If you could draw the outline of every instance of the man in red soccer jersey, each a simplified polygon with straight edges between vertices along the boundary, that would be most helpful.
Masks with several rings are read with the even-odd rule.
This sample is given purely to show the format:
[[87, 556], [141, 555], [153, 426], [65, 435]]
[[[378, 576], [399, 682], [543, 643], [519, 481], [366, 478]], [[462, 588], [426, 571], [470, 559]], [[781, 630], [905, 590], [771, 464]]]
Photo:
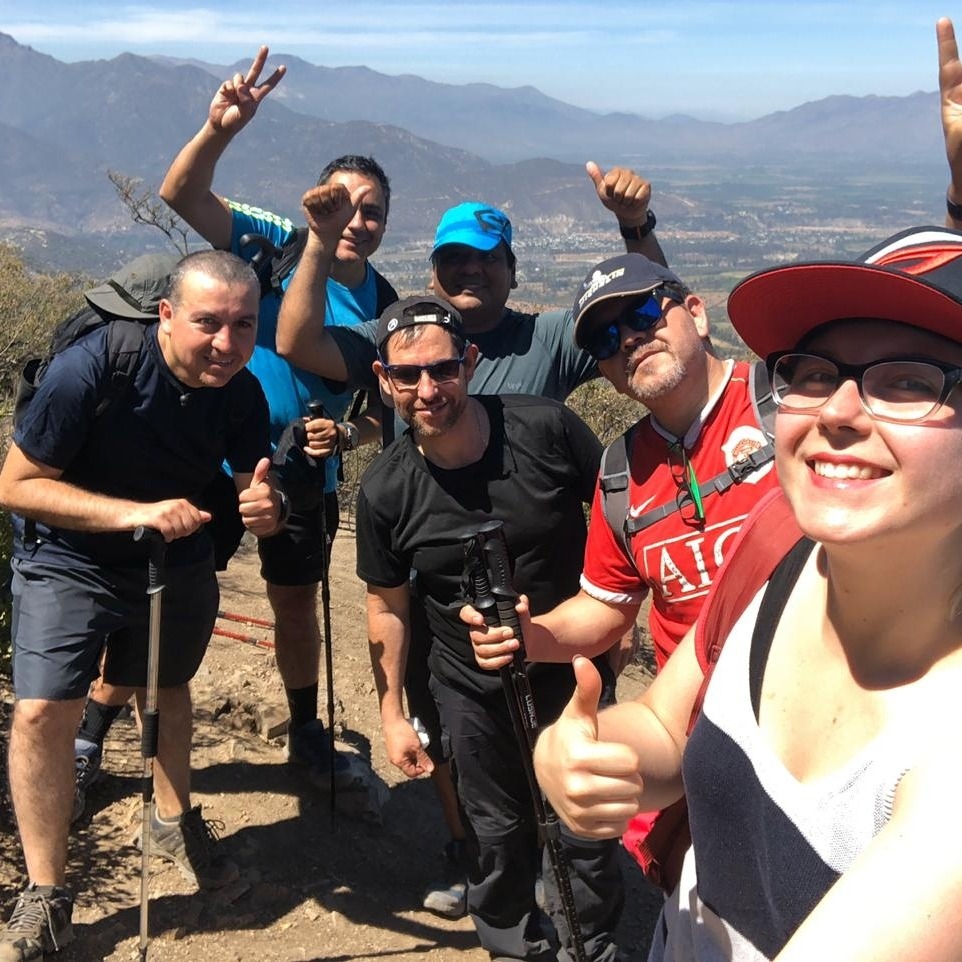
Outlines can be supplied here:
[[[660, 668], [695, 619], [724, 555], [726, 545], [758, 498], [777, 482], [766, 450], [769, 440], [758, 419], [752, 397], [752, 365], [719, 358], [711, 345], [706, 306], [672, 271], [638, 254], [625, 254], [602, 262], [585, 279], [575, 303], [575, 340], [596, 358], [600, 371], [618, 391], [644, 403], [650, 412], [633, 428], [628, 442], [627, 497], [621, 517], [613, 525], [606, 516], [604, 487], [617, 487], [612, 478], [604, 479], [595, 494], [580, 593], [532, 622], [525, 637], [531, 660], [558, 660], [605, 635], [615, 639], [633, 622], [644, 598], [653, 594], [649, 624]], [[496, 668], [506, 657], [498, 642], [508, 631], [500, 628], [483, 639], [484, 631], [476, 631], [476, 654]], [[710, 483], [733, 468], [740, 479], [720, 492]]]
[[[650, 412], [633, 427], [627, 440], [626, 470], [619, 479], [612, 454], [623, 441], [617, 440], [607, 451], [593, 505], [579, 594], [523, 625], [527, 654], [532, 661], [561, 661], [607, 637], [613, 642], [634, 622], [642, 602], [651, 593], [649, 624], [659, 670], [695, 620], [724, 557], [726, 547], [755, 502], [776, 483], [769, 442], [753, 403], [752, 364], [720, 359], [711, 344], [706, 306], [671, 270], [634, 252], [602, 261], [584, 280], [574, 306], [576, 343], [594, 356], [600, 371], [618, 391], [645, 404]], [[486, 630], [473, 612], [475, 654], [483, 667], [495, 669], [507, 663], [516, 641], [503, 642], [509, 629]], [[643, 815], [626, 838], [626, 847], [634, 854], [634, 841], [646, 834], [652, 818]]]

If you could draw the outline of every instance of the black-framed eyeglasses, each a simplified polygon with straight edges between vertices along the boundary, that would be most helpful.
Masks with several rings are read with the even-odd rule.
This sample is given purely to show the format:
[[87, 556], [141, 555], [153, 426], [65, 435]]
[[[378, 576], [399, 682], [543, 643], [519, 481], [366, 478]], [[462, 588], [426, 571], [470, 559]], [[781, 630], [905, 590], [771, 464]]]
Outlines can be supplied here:
[[622, 324], [637, 333], [643, 333], [653, 328], [662, 318], [664, 311], [662, 300], [667, 296], [673, 303], [683, 303], [684, 294], [675, 286], [663, 285], [654, 289], [642, 300], [629, 305], [621, 314], [607, 325], [592, 330], [585, 338], [584, 347], [597, 362], [611, 358], [619, 351], [621, 344], [621, 330]]
[[387, 375], [397, 387], [408, 388], [415, 388], [420, 384], [422, 373], [426, 373], [436, 383], [444, 383], [454, 381], [458, 379], [461, 367], [465, 359], [464, 352], [459, 357], [438, 361], [427, 365], [405, 364], [389, 364], [381, 360], [382, 367]]
[[812, 412], [820, 408], [835, 392], [844, 380], [855, 380], [863, 409], [874, 419], [897, 423], [911, 423], [926, 420], [943, 405], [951, 392], [962, 380], [962, 368], [924, 357], [891, 358], [862, 365], [849, 365], [827, 357], [811, 353], [781, 352], [766, 358], [775, 401], [779, 407], [789, 411]]
[[[695, 471], [683, 442], [679, 439], [668, 445], [668, 460], [674, 482], [678, 488], [677, 504], [679, 510], [687, 522], [703, 523], [706, 517], [699, 483]], [[691, 509], [691, 516], [685, 515]]]

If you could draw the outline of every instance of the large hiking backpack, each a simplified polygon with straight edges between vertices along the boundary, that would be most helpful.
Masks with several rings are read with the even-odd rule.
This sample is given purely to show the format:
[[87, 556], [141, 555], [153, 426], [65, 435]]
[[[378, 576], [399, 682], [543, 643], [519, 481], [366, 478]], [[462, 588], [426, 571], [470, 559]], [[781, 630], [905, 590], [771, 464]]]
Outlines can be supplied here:
[[[629, 457], [637, 422], [604, 449], [600, 464], [599, 481], [605, 518], [627, 557], [631, 558], [630, 543], [631, 536], [667, 517], [679, 509], [675, 499], [648, 511], [636, 518], [629, 515]], [[768, 440], [766, 444], [699, 486], [699, 493], [703, 499], [711, 494], [720, 494], [737, 484], [773, 459], [774, 418], [776, 409], [764, 363], [758, 360], [751, 366], [749, 387], [751, 400], [757, 423]]]
[[96, 413], [99, 417], [124, 391], [134, 370], [143, 345], [146, 326], [154, 322], [156, 318], [141, 321], [104, 314], [86, 304], [82, 309], [58, 324], [54, 329], [45, 355], [27, 359], [22, 368], [16, 392], [14, 407], [14, 425], [16, 426], [33, 397], [42, 378], [54, 356], [85, 336], [107, 325], [108, 355], [111, 374], [107, 387], [96, 408]]

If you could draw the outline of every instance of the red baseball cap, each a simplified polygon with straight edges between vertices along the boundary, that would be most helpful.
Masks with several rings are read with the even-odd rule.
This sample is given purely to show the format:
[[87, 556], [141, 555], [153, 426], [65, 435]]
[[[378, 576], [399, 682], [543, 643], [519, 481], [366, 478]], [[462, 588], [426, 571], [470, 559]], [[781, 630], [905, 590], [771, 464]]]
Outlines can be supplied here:
[[752, 351], [763, 358], [774, 352], [792, 349], [816, 327], [834, 320], [858, 318], [889, 320], [914, 326], [962, 343], [962, 232], [939, 227], [915, 227], [890, 237], [855, 261], [808, 262], [767, 269], [748, 276], [733, 289], [728, 301], [728, 315], [733, 327]]

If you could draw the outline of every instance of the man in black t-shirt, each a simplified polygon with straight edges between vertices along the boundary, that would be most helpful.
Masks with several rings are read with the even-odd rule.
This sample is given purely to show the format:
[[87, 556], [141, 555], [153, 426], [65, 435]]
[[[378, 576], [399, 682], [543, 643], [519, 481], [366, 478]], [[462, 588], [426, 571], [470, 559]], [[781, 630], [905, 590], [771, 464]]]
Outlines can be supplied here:
[[[445, 737], [450, 740], [460, 799], [467, 818], [470, 864], [468, 906], [483, 946], [495, 957], [536, 960], [556, 957], [542, 932], [533, 896], [538, 853], [537, 826], [517, 744], [498, 677], [477, 668], [464, 624], [459, 619], [463, 554], [460, 538], [492, 519], [501, 520], [514, 562], [516, 587], [528, 595], [533, 611], [546, 610], [577, 589], [585, 540], [583, 505], [592, 498], [601, 445], [584, 423], [562, 404], [529, 396], [468, 396], [468, 385], [477, 360], [477, 347], [466, 343], [459, 313], [447, 303], [429, 296], [401, 300], [379, 318], [375, 373], [409, 429], [377, 459], [362, 479], [357, 516], [358, 574], [368, 585], [368, 630], [388, 757], [410, 778], [430, 772], [432, 764], [404, 713], [402, 691], [410, 627], [409, 571], [416, 568], [431, 637], [429, 664]], [[616, 957], [613, 933], [623, 900], [614, 844], [579, 844], [568, 852], [574, 868], [574, 893], [589, 960], [606, 962]], [[574, 684], [570, 665], [533, 665], [529, 673], [540, 721], [555, 719]], [[549, 907], [559, 905], [550, 871], [545, 876]]]
[[154, 768], [155, 803], [150, 828], [151, 852], [173, 862], [200, 886], [214, 887], [237, 878], [237, 866], [219, 854], [198, 806], [190, 806], [191, 705], [188, 684], [204, 655], [216, 614], [218, 594], [211, 541], [201, 530], [212, 516], [197, 506], [199, 496], [226, 460], [232, 468], [244, 525], [258, 537], [278, 531], [281, 503], [268, 477], [267, 405], [258, 383], [245, 368], [256, 338], [259, 284], [251, 268], [230, 253], [206, 251], [190, 255], [173, 268], [166, 297], [159, 301], [159, 321], [146, 329], [135, 365], [121, 393], [101, 408], [114, 377], [106, 327], [96, 329], [54, 355], [16, 429], [0, 474], [0, 504], [15, 514], [13, 562], [13, 681], [17, 699], [10, 738], [9, 771], [14, 806], [30, 882], [0, 937], [0, 960], [36, 960], [72, 940], [72, 896], [65, 884], [68, 827], [74, 796], [74, 737], [87, 691], [106, 648], [102, 672], [108, 684], [135, 687], [143, 707], [147, 654], [147, 553], [131, 536], [138, 525], [158, 530], [167, 544], [157, 706], [162, 719]]

